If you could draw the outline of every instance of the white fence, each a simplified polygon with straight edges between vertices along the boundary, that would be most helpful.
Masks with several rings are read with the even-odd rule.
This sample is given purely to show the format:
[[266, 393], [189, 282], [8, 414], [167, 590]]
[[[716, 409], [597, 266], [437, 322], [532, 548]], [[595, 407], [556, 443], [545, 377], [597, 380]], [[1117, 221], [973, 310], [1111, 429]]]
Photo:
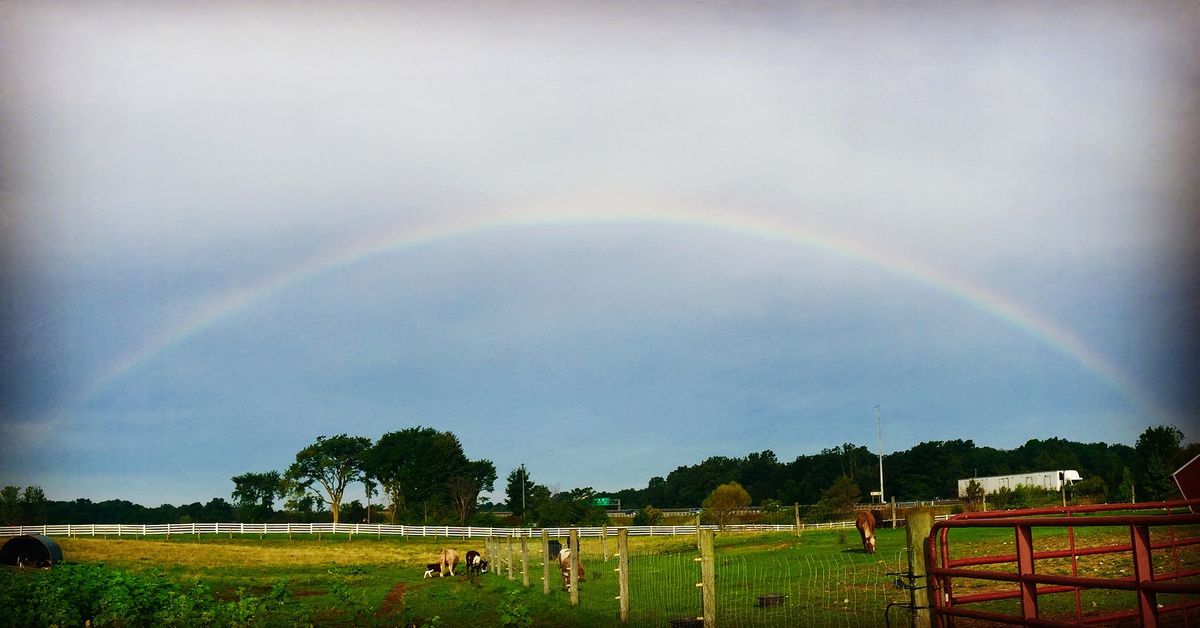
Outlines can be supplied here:
[[[510, 528], [365, 524], [301, 523], [258, 524], [248, 523], [190, 523], [186, 524], [79, 524], [0, 527], [0, 538], [28, 534], [40, 534], [48, 536], [100, 536], [135, 537], [183, 535], [312, 535], [333, 534], [399, 537], [450, 537], [473, 538], [541, 537], [541, 528]], [[576, 528], [580, 537], [599, 537], [604, 534], [615, 535], [620, 528], [628, 529], [629, 536], [657, 536], [696, 535], [696, 525], [674, 526], [617, 526]], [[795, 532], [795, 525], [742, 524], [726, 526], [725, 530], [735, 532]], [[801, 531], [854, 528], [854, 521], [801, 524]], [[550, 537], [566, 537], [569, 533], [570, 527], [545, 528]], [[703, 528], [718, 529], [713, 524]]]

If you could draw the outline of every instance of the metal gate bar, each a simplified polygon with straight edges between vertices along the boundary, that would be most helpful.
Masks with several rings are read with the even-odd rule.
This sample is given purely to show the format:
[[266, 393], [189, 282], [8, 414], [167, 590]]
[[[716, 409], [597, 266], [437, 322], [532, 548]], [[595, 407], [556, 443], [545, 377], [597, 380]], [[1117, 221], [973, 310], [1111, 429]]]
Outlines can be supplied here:
[[[1159, 594], [1200, 596], [1200, 582], [1185, 581], [1200, 575], [1200, 569], [1183, 569], [1179, 548], [1200, 545], [1200, 536], [1175, 534], [1179, 526], [1200, 526], [1200, 515], [1172, 511], [1200, 504], [1200, 499], [1146, 504], [1117, 504], [965, 514], [934, 524], [925, 549], [932, 593], [932, 619], [935, 626], [953, 624], [953, 616], [1027, 626], [1081, 625], [1136, 617], [1144, 627], [1157, 627], [1159, 614], [1186, 612], [1200, 605], [1200, 599], [1186, 599], [1159, 607]], [[1009, 554], [951, 559], [949, 537], [951, 528], [1012, 528], [1016, 547]], [[1098, 589], [1134, 591], [1138, 607], [1085, 617], [1082, 611], [1081, 592], [1086, 589]], [[1078, 576], [1078, 557], [1102, 554], [1127, 554], [1132, 558], [1133, 577], [1102, 578]], [[1130, 543], [1078, 548], [1074, 532], [1077, 527], [1128, 528]], [[1039, 616], [1038, 596], [1069, 592], [1074, 594], [1074, 618], [1069, 624]], [[1033, 528], [1067, 528], [1068, 549], [1035, 551]], [[1015, 583], [1015, 589], [956, 595], [952, 587], [955, 578]], [[1007, 599], [1020, 599], [1019, 615], [965, 607], [965, 605]], [[1036, 565], [1040, 560], [1070, 557], [1070, 575], [1037, 574]], [[1171, 571], [1155, 574], [1153, 551], [1170, 550]], [[1151, 529], [1168, 529], [1170, 539], [1156, 543], [1151, 541]], [[967, 568], [1015, 563], [1015, 572]], [[1133, 510], [1139, 514], [1099, 514]]]

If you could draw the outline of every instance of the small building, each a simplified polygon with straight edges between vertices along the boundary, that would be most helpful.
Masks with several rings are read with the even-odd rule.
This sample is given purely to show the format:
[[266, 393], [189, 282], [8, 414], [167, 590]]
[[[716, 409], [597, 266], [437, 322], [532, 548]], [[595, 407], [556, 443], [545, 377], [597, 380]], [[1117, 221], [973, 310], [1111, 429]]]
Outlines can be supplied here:
[[980, 484], [986, 494], [995, 493], [1003, 488], [1013, 490], [1020, 486], [1025, 486], [1044, 489], [1057, 492], [1061, 490], [1064, 483], [1074, 483], [1082, 479], [1078, 471], [1074, 470], [1049, 470], [998, 476], [991, 476], [959, 479], [957, 483], [959, 498], [967, 498], [967, 487], [972, 480]]

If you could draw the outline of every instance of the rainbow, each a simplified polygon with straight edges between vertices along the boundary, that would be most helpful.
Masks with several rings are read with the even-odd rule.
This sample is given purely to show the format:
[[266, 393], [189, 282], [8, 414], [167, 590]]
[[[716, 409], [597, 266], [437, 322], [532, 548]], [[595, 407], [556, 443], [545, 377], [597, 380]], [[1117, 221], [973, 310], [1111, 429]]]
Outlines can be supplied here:
[[634, 225], [689, 226], [810, 249], [866, 263], [959, 300], [1026, 333], [1075, 362], [1120, 393], [1137, 408], [1169, 421], [1172, 417], [1106, 359], [1066, 329], [994, 291], [937, 268], [810, 227], [803, 227], [728, 209], [658, 209], [625, 212], [541, 210], [503, 212], [400, 228], [348, 243], [316, 255], [291, 268], [220, 295], [176, 323], [162, 329], [113, 362], [59, 411], [77, 407], [133, 370], [172, 347], [232, 317], [240, 311], [316, 276], [385, 254], [438, 241], [503, 230], [557, 226], [621, 224]]

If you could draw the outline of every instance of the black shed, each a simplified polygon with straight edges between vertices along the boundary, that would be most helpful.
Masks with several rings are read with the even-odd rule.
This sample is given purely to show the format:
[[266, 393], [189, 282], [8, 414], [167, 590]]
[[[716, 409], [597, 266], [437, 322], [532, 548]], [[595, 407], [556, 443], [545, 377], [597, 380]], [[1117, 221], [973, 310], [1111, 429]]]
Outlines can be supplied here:
[[43, 535], [32, 534], [14, 537], [7, 541], [0, 550], [0, 564], [15, 565], [48, 566], [63, 561], [63, 556], [60, 546], [50, 537]]

